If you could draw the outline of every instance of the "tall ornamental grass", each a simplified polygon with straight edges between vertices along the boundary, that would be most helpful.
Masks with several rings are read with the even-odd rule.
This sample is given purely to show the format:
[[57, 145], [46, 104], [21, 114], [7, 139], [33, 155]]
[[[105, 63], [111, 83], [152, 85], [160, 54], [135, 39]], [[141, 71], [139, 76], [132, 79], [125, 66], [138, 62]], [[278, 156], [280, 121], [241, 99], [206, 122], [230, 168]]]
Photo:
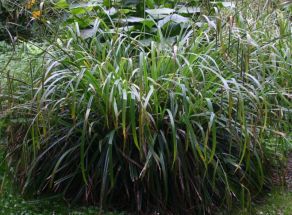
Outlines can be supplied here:
[[10, 162], [23, 192], [35, 194], [46, 192], [57, 192], [74, 201], [97, 203], [102, 207], [117, 208], [147, 213], [158, 212], [165, 214], [214, 214], [218, 207], [231, 208], [233, 202], [238, 202], [244, 207], [249, 207], [251, 198], [260, 192], [268, 182], [272, 143], [282, 146], [289, 139], [291, 124], [291, 41], [287, 35], [291, 34], [291, 22], [285, 18], [285, 11], [275, 10], [271, 13], [263, 7], [259, 17], [253, 17], [249, 12], [254, 10], [246, 7], [242, 12], [236, 11], [227, 18], [218, 14], [212, 20], [202, 17], [209, 22], [200, 28], [193, 26], [180, 32], [175, 43], [170, 43], [159, 30], [149, 46], [142, 43], [138, 37], [122, 32], [108, 30], [97, 21], [95, 25], [96, 33], [92, 38], [83, 39], [77, 24], [67, 28], [55, 38], [45, 50], [43, 64], [36, 67], [26, 84], [16, 84], [13, 103], [4, 116], [11, 121], [8, 131], [9, 140], [8, 147]]

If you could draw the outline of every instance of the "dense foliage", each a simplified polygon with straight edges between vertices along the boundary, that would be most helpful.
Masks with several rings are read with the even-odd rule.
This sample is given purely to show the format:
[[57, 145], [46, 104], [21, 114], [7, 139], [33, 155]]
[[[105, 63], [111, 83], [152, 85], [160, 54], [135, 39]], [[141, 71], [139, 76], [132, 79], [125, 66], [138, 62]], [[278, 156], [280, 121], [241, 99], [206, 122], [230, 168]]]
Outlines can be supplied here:
[[[97, 203], [102, 207], [117, 208], [148, 213], [155, 212], [181, 214], [203, 213], [211, 214], [224, 205], [228, 210], [236, 200], [249, 209], [251, 198], [268, 185], [269, 166], [275, 164], [276, 155], [273, 150], [282, 151], [291, 139], [291, 85], [292, 81], [291, 68], [291, 25], [289, 9], [265, 2], [228, 4], [222, 3], [187, 4], [168, 1], [139, 1], [137, 12], [131, 5], [124, 2], [115, 5], [111, 2], [74, 4], [62, 0], [53, 3], [54, 20], [49, 21], [49, 16], [37, 16], [38, 21], [49, 29], [49, 35], [43, 43], [30, 46], [36, 58], [30, 60], [29, 67], [15, 77], [5, 67], [2, 73], [7, 74], [0, 98], [4, 118], [8, 137], [7, 149], [9, 161], [19, 184], [24, 192], [35, 194], [46, 192], [61, 192], [66, 198], [83, 202]], [[62, 25], [55, 26], [56, 20], [62, 20]]]

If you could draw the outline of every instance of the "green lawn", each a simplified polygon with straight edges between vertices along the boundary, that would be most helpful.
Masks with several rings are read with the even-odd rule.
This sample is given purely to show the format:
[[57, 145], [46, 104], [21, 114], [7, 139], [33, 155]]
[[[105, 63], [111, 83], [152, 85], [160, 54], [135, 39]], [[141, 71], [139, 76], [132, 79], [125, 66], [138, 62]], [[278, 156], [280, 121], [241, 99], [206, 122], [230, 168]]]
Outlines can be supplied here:
[[274, 191], [274, 192], [270, 194], [270, 196], [265, 203], [266, 204], [259, 205], [256, 207], [255, 207], [258, 214], [273, 215], [277, 215], [281, 214], [286, 215], [291, 215], [292, 213], [292, 194], [291, 192], [279, 191]]
[[285, 188], [273, 188], [273, 192], [272, 190], [271, 192], [266, 194], [263, 198], [259, 200], [255, 203], [254, 202], [250, 213], [247, 213], [243, 211], [237, 212], [233, 212], [232, 215], [238, 215], [236, 214], [243, 215], [247, 214], [260, 215], [291, 215], [292, 213], [292, 192], [288, 192]]

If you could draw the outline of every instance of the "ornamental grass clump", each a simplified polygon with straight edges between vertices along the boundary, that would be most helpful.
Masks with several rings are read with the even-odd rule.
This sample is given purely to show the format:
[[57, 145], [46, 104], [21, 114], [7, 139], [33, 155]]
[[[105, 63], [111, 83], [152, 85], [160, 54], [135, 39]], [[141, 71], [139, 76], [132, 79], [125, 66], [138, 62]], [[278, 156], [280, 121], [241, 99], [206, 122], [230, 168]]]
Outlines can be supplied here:
[[[15, 175], [24, 192], [36, 194], [44, 192], [61, 192], [67, 199], [98, 204], [102, 207], [117, 208], [147, 213], [155, 212], [181, 214], [211, 214], [219, 207], [231, 208], [233, 202], [238, 201], [244, 207], [249, 207], [252, 196], [259, 193], [267, 183], [269, 146], [270, 138], [276, 136], [273, 141], [281, 144], [286, 137], [285, 132], [289, 130], [289, 107], [291, 100], [287, 97], [289, 90], [285, 80], [291, 80], [287, 70], [291, 64], [291, 56], [287, 54], [291, 48], [291, 43], [285, 37], [269, 41], [259, 32], [252, 33], [244, 28], [246, 24], [242, 17], [235, 17], [237, 26], [230, 26], [227, 22], [224, 27], [218, 24], [216, 31], [209, 25], [204, 25], [200, 28], [193, 26], [180, 32], [173, 44], [158, 31], [149, 46], [142, 43], [139, 36], [135, 37], [123, 32], [109, 30], [95, 24], [96, 35], [86, 39], [82, 38], [78, 25], [68, 27], [45, 51], [44, 62], [27, 81], [30, 85], [18, 89], [14, 104], [8, 114], [10, 120], [21, 118], [21, 123], [16, 123], [7, 130], [11, 133], [8, 147], [10, 152], [10, 165], [15, 168]], [[284, 80], [281, 76], [280, 70], [288, 76]], [[289, 33], [290, 25], [282, 28]]]

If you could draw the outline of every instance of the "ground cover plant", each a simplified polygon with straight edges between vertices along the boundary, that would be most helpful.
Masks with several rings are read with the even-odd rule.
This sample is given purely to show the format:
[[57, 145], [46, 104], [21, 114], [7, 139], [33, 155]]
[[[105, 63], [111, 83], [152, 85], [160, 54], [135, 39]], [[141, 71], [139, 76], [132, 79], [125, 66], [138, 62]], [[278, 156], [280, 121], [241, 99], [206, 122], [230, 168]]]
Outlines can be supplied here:
[[[153, 3], [143, 4], [144, 13], [133, 17], [136, 12], [126, 7], [119, 8], [109, 3], [72, 5], [65, 1], [53, 2], [54, 10], [65, 16], [63, 24], [58, 26], [58, 31], [50, 30], [50, 35], [42, 45], [35, 44], [39, 56], [27, 71], [26, 76], [20, 82], [8, 75], [2, 85], [1, 103], [8, 137], [7, 150], [8, 163], [22, 191], [34, 195], [56, 192], [61, 194], [70, 201], [88, 202], [102, 207], [150, 213], [155, 212], [181, 214], [214, 214], [219, 208], [230, 209], [233, 202], [239, 202], [241, 206], [250, 209], [251, 199], [269, 185], [269, 166], [276, 165], [277, 153], [284, 153], [291, 136], [291, 49], [291, 31], [290, 10], [274, 2], [240, 2], [228, 4], [228, 8], [222, 7], [223, 3], [200, 4], [200, 13], [190, 4], [166, 3]], [[44, 17], [38, 19], [51, 29], [56, 28]], [[177, 11], [184, 7], [187, 12], [182, 16]], [[1, 74], [8, 74], [5, 67]], [[120, 21], [125, 21], [128, 25], [122, 25]], [[210, 12], [205, 16], [201, 11]], [[165, 10], [171, 6], [174, 10]]]

